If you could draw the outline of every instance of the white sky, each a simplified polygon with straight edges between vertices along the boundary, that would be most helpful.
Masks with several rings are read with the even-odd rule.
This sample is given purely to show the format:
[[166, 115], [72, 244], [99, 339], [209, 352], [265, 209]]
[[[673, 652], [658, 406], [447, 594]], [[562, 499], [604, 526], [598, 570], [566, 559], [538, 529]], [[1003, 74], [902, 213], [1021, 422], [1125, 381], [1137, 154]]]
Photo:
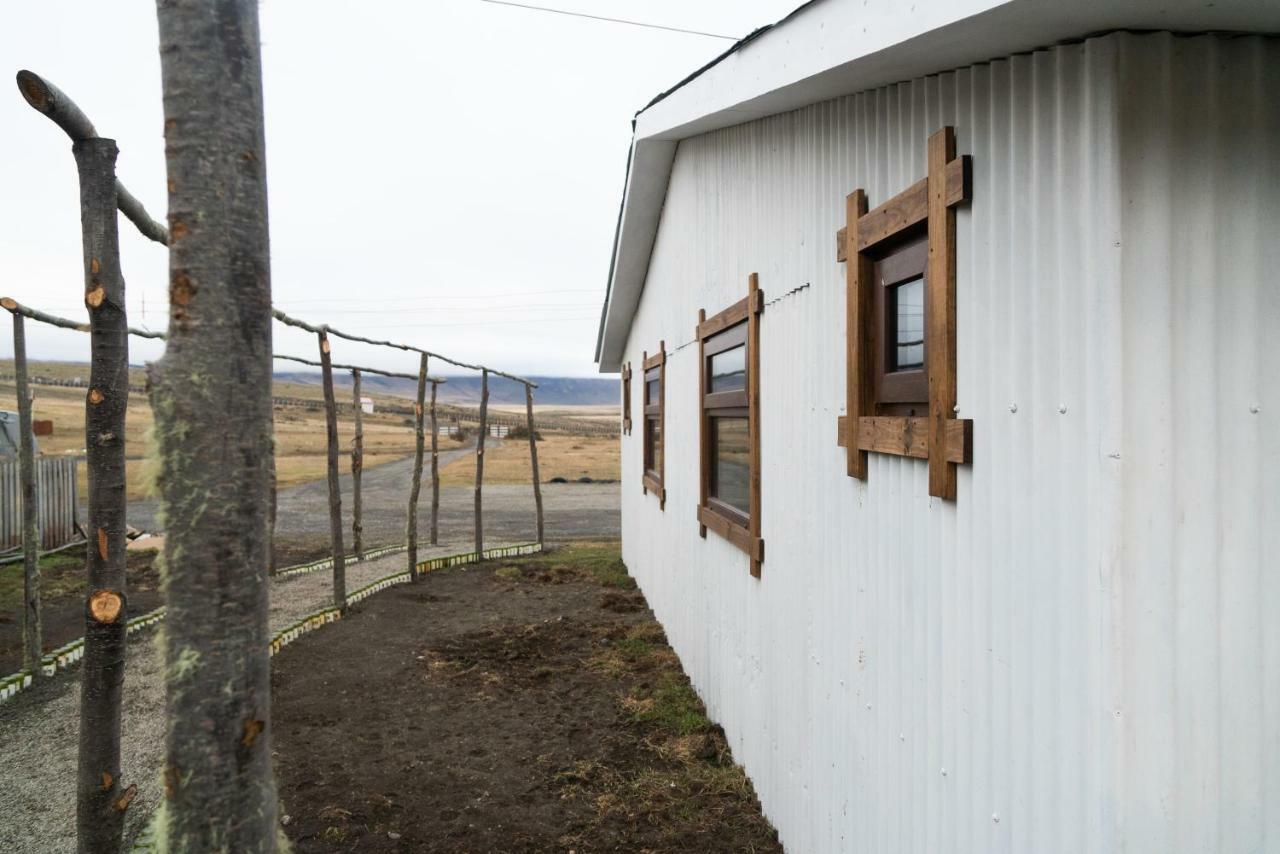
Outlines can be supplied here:
[[[634, 111], [727, 47], [730, 42], [492, 5], [478, 0], [265, 0], [261, 3], [274, 303], [287, 313], [357, 332], [391, 338], [521, 374], [593, 375], [594, 348]], [[44, 0], [38, 3], [7, 3], [0, 39], [0, 294], [73, 319], [84, 319], [76, 172], [66, 135], [26, 105], [12, 81], [17, 69], [32, 69], [65, 90], [121, 149], [117, 174], [157, 219], [166, 209], [157, 28], [152, 0]], [[787, 14], [800, 0], [531, 0], [546, 6], [738, 36]], [[131, 324], [163, 330], [167, 318], [166, 251], [146, 240], [121, 216], [121, 246]], [[29, 358], [87, 360], [88, 336], [28, 323]], [[336, 340], [335, 360], [416, 372], [416, 361], [406, 354]], [[275, 350], [316, 358], [314, 337], [275, 324]], [[130, 361], [136, 364], [160, 356], [162, 343], [132, 339]], [[0, 357], [12, 357], [11, 326], [0, 321]]]

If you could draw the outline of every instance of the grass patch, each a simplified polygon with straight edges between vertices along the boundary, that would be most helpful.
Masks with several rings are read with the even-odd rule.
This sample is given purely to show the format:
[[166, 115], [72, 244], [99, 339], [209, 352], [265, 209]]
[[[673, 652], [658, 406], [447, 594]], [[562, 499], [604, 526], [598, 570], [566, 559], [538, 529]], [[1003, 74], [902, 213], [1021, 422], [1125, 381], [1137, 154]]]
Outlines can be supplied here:
[[555, 547], [539, 555], [507, 560], [498, 564], [495, 573], [506, 580], [562, 581], [577, 578], [591, 580], [605, 587], [627, 590], [635, 589], [636, 585], [621, 559], [618, 542], [576, 542]]
[[[84, 595], [86, 580], [84, 547], [78, 547], [54, 554], [42, 556], [39, 560], [41, 598], [46, 604], [78, 598]], [[20, 614], [23, 608], [24, 586], [23, 563], [18, 562], [0, 566], [0, 614]], [[151, 551], [126, 551], [126, 564], [131, 581], [139, 573], [146, 573], [156, 559], [156, 553]]]
[[709, 731], [712, 725], [705, 714], [703, 705], [683, 674], [675, 673], [666, 675], [654, 690], [647, 692], [642, 690], [627, 696], [623, 701], [623, 706], [630, 712], [632, 720], [637, 723], [657, 725], [669, 734], [677, 736], [687, 736]]

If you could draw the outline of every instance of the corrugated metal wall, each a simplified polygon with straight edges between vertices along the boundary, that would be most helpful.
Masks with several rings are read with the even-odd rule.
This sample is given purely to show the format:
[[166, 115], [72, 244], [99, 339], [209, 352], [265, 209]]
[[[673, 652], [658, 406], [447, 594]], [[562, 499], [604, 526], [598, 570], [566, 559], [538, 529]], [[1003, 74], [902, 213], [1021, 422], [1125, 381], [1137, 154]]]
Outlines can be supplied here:
[[[667, 341], [666, 510], [640, 491], [640, 430], [622, 438], [624, 555], [790, 851], [963, 852], [1280, 851], [1280, 514], [1280, 423], [1280, 290], [1263, 275], [1280, 267], [1280, 86], [1276, 40], [1116, 34], [840, 99], [681, 142], [644, 295], [626, 350], [630, 362]], [[874, 206], [924, 175], [926, 136], [943, 124], [955, 124], [960, 151], [974, 155], [974, 202], [958, 216], [959, 415], [974, 419], [974, 464], [961, 470], [958, 502], [929, 500], [925, 463], [875, 454], [866, 483], [846, 478], [835, 426], [844, 404], [843, 266], [833, 260], [846, 192], [862, 185]], [[743, 296], [755, 270], [770, 303], [761, 325], [764, 578], [752, 580], [744, 555], [712, 534], [698, 538], [696, 310], [718, 311]]]
[[[36, 476], [42, 549], [53, 549], [77, 539], [80, 535], [76, 528], [77, 498], [77, 460], [73, 458], [37, 458], [36, 463]], [[23, 539], [20, 471], [18, 460], [0, 462], [0, 550], [21, 547]]]

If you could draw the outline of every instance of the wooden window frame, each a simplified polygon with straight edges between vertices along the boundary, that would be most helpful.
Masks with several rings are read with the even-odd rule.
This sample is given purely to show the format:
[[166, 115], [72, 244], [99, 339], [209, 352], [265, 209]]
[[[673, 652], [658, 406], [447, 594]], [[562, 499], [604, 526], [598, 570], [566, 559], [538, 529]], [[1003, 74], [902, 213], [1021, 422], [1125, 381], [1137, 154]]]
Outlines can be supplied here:
[[[642, 399], [642, 491], [646, 494], [652, 491], [658, 499], [660, 509], [665, 509], [664, 475], [666, 458], [665, 449], [666, 428], [665, 423], [665, 341], [661, 341], [659, 351], [650, 357], [646, 351], [642, 355], [641, 395]], [[656, 443], [661, 454], [657, 469], [649, 469], [649, 436], [653, 420], [657, 422], [659, 428]], [[657, 371], [659, 398], [657, 404], [651, 404], [648, 399], [649, 372]]]
[[[838, 417], [838, 444], [846, 449], [846, 474], [865, 481], [868, 468], [868, 451], [925, 459], [929, 466], [929, 495], [951, 501], [956, 498], [957, 466], [971, 461], [972, 421], [956, 418], [956, 242], [955, 207], [971, 199], [971, 161], [968, 155], [957, 158], [954, 128], [947, 126], [928, 137], [928, 176], [869, 212], [865, 191], [859, 188], [846, 197], [846, 226], [837, 233], [837, 260], [846, 263], [846, 416]], [[877, 365], [883, 366], [884, 354], [874, 352], [879, 340], [882, 351], [886, 318], [877, 315], [875, 262], [923, 227], [927, 243], [927, 268], [925, 276], [925, 368], [928, 402], [925, 418], [904, 415], [877, 397]]]
[[[699, 368], [700, 494], [697, 515], [700, 536], [705, 538], [709, 529], [748, 554], [751, 576], [761, 577], [765, 549], [761, 533], [760, 417], [760, 371], [759, 326], [764, 307], [764, 294], [759, 288], [758, 275], [754, 273], [748, 279], [748, 296], [708, 320], [705, 310], [699, 310], [696, 332], [699, 345]], [[749, 461], [749, 513], [744, 515], [737, 509], [710, 496], [711, 470], [711, 420], [716, 414], [737, 418], [746, 415], [748, 423]], [[746, 347], [746, 390], [711, 393], [708, 389], [709, 357], [741, 345]], [[743, 332], [710, 344], [711, 339], [740, 327]]]
[[632, 388], [631, 384], [632, 374], [630, 361], [622, 367], [622, 396], [623, 400], [622, 413], [622, 427], [624, 435], [630, 435], [632, 430], [632, 409], [631, 396]]

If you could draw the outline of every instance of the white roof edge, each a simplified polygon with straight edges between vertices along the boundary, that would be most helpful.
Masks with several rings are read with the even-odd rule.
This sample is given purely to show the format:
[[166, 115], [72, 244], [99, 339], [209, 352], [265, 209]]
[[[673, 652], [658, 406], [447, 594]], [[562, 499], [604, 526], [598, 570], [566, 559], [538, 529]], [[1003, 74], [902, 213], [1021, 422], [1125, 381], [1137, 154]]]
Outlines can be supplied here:
[[909, 6], [897, 0], [813, 0], [773, 27], [749, 36], [720, 58], [644, 109], [636, 118], [631, 157], [615, 241], [613, 263], [595, 356], [602, 373], [619, 371], [629, 327], [642, 293], [678, 140], [844, 95], [1116, 29], [1280, 33], [1280, 5], [1247, 0], [1164, 0], [1159, 4], [1146, 0], [920, 0]]

